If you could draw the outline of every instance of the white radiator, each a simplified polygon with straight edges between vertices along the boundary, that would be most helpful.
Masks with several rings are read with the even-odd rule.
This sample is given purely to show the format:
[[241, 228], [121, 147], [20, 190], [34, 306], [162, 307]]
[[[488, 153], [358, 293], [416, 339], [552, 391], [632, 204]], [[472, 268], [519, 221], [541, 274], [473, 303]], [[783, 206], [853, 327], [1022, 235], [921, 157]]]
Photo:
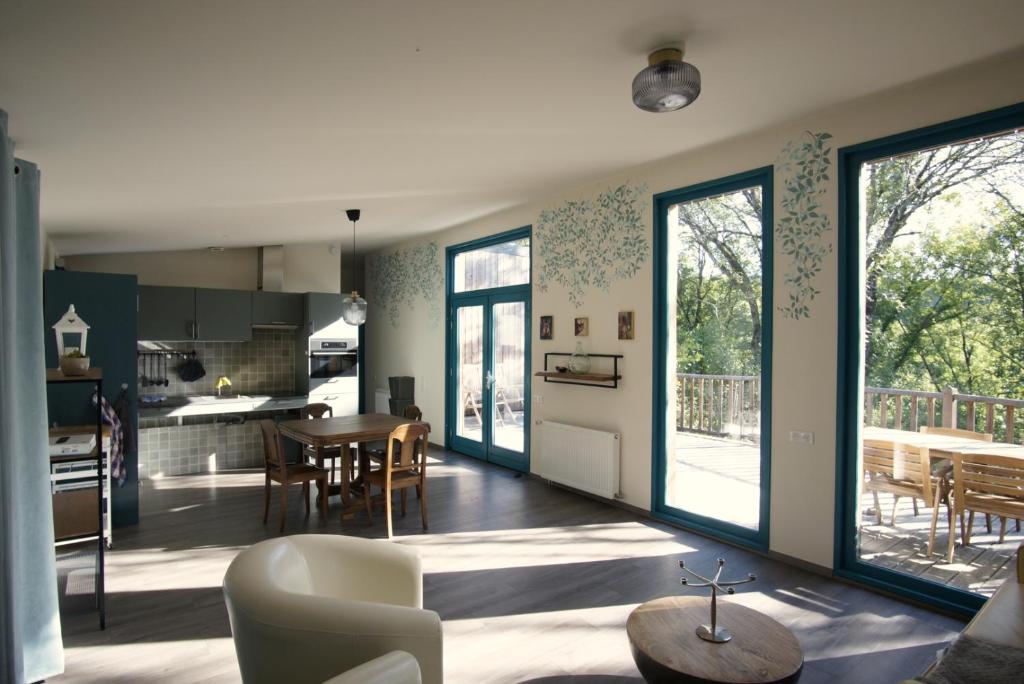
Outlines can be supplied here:
[[535, 472], [542, 477], [583, 491], [611, 499], [619, 495], [620, 455], [620, 434], [601, 431], [549, 421], [541, 421], [539, 428], [539, 450], [535, 448], [534, 453], [539, 455], [535, 464]]

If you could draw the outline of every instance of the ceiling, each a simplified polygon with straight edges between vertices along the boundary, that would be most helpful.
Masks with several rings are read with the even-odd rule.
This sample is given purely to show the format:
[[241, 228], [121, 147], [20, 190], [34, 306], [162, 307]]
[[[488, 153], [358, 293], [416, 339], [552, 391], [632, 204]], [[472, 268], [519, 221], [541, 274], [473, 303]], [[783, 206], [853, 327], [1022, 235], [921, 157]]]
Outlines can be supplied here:
[[[1024, 4], [1016, 0], [859, 0], [700, 0], [335, 1], [139, 0], [3, 2], [0, 12], [0, 108], [7, 109], [18, 155], [42, 167], [42, 221], [63, 254], [285, 243], [338, 239], [349, 228], [342, 210], [360, 207], [360, 252], [446, 227], [542, 196], [557, 188], [792, 119], [802, 114], [1024, 46]], [[703, 72], [703, 93], [693, 106], [671, 114], [645, 114], [630, 103], [630, 83], [650, 49], [686, 39], [686, 58]]]

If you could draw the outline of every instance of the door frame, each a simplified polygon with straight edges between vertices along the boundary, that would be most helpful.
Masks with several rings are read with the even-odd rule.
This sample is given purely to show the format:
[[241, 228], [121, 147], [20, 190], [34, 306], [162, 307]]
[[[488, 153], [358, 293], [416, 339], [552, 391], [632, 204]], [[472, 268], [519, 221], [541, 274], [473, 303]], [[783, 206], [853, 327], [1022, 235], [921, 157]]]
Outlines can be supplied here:
[[836, 496], [834, 539], [834, 566], [836, 575], [948, 611], [969, 616], [983, 604], [985, 599], [979, 595], [860, 561], [857, 552], [857, 487], [860, 481], [858, 464], [863, 390], [863, 317], [864, 307], [861, 268], [859, 171], [863, 163], [891, 156], [967, 140], [1024, 126], [1024, 104], [1018, 104], [841, 148], [838, 152], [838, 180], [839, 202], [837, 243], [838, 279], [837, 351]]
[[[770, 533], [772, 375], [773, 269], [773, 247], [774, 171], [771, 165], [654, 195], [653, 341], [652, 462], [652, 491], [651, 510], [654, 517], [736, 544], [761, 550], [768, 550]], [[698, 200], [755, 186], [762, 188], [762, 280], [761, 414], [759, 526], [756, 530], [669, 506], [665, 502], [666, 483], [663, 476], [667, 462], [667, 426], [675, 424], [675, 415], [669, 415], [667, 353], [670, 344], [675, 344], [673, 328], [668, 325], [668, 279], [676, 273], [669, 263], [667, 211], [670, 206], [684, 202]]]
[[[521, 459], [511, 457], [509, 451], [488, 446], [487, 439], [493, 401], [485, 402], [480, 453], [468, 455], [522, 472], [529, 472], [530, 464], [532, 345], [532, 304], [533, 256], [532, 224], [482, 238], [447, 246], [446, 250], [445, 355], [445, 423], [444, 436], [446, 449], [456, 450], [453, 444], [455, 421], [450, 413], [455, 405], [457, 389], [454, 379], [458, 351], [454, 341], [455, 310], [459, 303], [483, 302], [485, 319], [491, 314], [493, 304], [505, 301], [525, 301], [524, 393], [524, 451]], [[454, 292], [454, 261], [458, 254], [521, 238], [530, 238], [530, 268], [529, 282], [525, 284], [476, 290], [459, 293]], [[490, 322], [485, 322], [484, 361], [482, 372], [486, 372], [489, 357], [492, 353]]]

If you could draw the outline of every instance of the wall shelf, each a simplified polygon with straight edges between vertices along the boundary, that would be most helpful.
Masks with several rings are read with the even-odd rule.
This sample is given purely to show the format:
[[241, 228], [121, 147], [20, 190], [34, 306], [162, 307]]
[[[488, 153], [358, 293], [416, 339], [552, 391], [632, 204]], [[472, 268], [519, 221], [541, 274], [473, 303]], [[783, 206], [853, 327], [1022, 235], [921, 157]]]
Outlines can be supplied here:
[[589, 358], [607, 358], [612, 359], [613, 366], [612, 373], [602, 373], [594, 372], [582, 373], [562, 372], [555, 370], [549, 370], [549, 356], [556, 356], [571, 357], [573, 353], [547, 352], [544, 357], [544, 370], [535, 372], [535, 376], [543, 378], [545, 382], [550, 382], [558, 384], [572, 384], [585, 386], [609, 388], [618, 388], [618, 382], [622, 377], [618, 370], [618, 361], [624, 356], [616, 354], [589, 354]]

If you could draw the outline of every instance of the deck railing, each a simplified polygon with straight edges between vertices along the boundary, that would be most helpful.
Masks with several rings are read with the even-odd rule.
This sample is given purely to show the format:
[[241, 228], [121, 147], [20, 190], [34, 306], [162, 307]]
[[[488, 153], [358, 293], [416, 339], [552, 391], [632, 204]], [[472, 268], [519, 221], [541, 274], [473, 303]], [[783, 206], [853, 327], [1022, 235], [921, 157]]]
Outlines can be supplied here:
[[1017, 409], [1024, 407], [1024, 400], [1002, 397], [965, 394], [952, 387], [945, 387], [942, 392], [909, 390], [891, 388], [865, 387], [864, 425], [886, 427], [917, 432], [922, 425], [949, 427], [993, 434], [996, 441], [1008, 443], [1020, 443], [1023, 435], [1016, 424], [1018, 420]]
[[761, 385], [759, 376], [725, 375], [710, 375], [677, 373], [677, 429], [737, 438], [757, 442], [760, 434], [760, 415]]
[[[1011, 398], [965, 394], [952, 387], [939, 391], [908, 390], [895, 388], [866, 387], [864, 394], [864, 424], [917, 432], [923, 426], [952, 427], [993, 434], [996, 441], [1021, 444], [1024, 432], [1016, 425], [1024, 408], [1024, 400]], [[761, 389], [759, 376], [713, 375], [677, 373], [677, 430], [737, 438], [755, 442], [759, 441]]]

